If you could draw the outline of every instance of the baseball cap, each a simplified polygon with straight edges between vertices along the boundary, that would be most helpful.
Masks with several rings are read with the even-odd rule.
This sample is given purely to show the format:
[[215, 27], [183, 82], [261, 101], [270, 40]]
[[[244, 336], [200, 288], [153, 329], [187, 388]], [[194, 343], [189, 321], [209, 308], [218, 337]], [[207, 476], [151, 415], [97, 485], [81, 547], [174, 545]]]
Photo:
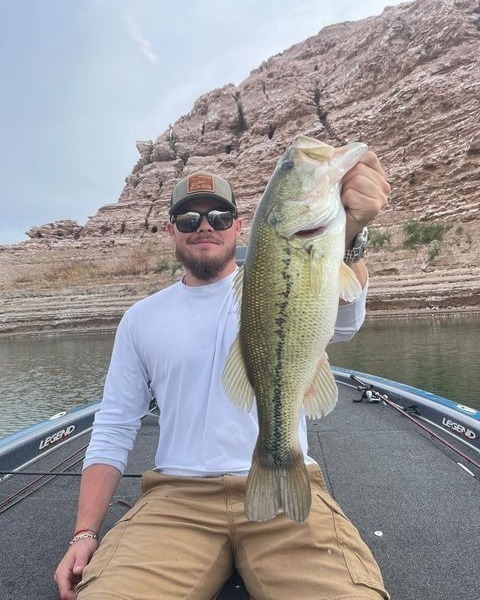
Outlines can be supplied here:
[[220, 201], [224, 203], [236, 213], [237, 209], [233, 191], [228, 181], [221, 177], [208, 172], [196, 172], [180, 180], [173, 189], [171, 197], [170, 215], [176, 213], [184, 204], [190, 200], [200, 198], [206, 198]]

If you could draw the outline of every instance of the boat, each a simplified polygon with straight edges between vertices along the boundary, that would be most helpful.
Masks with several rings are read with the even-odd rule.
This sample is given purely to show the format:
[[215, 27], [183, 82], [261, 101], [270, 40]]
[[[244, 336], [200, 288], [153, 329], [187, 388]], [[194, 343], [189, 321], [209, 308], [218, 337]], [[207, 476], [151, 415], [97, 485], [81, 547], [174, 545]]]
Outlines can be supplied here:
[[[308, 422], [309, 453], [320, 465], [331, 493], [360, 532], [380, 565], [386, 586], [394, 600], [478, 600], [480, 596], [478, 561], [480, 553], [480, 411], [418, 389], [376, 376], [334, 367], [334, 373], [339, 389], [339, 401], [334, 411], [325, 418]], [[58, 600], [53, 574], [66, 549], [73, 530], [82, 461], [99, 401], [93, 402], [0, 440], [0, 503], [3, 555], [0, 570], [0, 597], [10, 600], [23, 600], [27, 597]], [[125, 474], [113, 499], [102, 529], [101, 536], [132, 506], [139, 494], [141, 472], [152, 465], [159, 431], [156, 405], [154, 401], [144, 419]], [[249, 597], [238, 573], [234, 573], [220, 593], [219, 600], [243, 600]]]

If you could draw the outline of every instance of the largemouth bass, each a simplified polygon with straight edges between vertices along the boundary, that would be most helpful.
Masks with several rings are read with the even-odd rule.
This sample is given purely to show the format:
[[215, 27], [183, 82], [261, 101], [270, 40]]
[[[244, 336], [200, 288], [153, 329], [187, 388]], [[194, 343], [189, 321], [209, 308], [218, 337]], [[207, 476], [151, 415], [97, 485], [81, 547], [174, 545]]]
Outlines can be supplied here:
[[298, 136], [280, 159], [255, 211], [244, 268], [237, 273], [235, 284], [241, 304], [239, 333], [228, 356], [223, 376], [224, 387], [232, 402], [241, 409], [250, 410], [255, 397], [258, 411], [259, 433], [247, 482], [245, 509], [247, 517], [254, 521], [264, 521], [275, 517], [281, 508], [291, 520], [302, 522], [308, 517], [311, 504], [310, 483], [297, 433], [302, 406], [307, 416], [318, 418], [330, 412], [336, 403], [338, 391], [324, 350], [333, 334], [340, 297], [350, 302], [362, 292], [354, 272], [343, 262], [346, 216], [340, 197], [340, 184], [343, 174], [357, 163], [367, 148], [364, 144], [356, 143], [337, 149], [305, 136]]

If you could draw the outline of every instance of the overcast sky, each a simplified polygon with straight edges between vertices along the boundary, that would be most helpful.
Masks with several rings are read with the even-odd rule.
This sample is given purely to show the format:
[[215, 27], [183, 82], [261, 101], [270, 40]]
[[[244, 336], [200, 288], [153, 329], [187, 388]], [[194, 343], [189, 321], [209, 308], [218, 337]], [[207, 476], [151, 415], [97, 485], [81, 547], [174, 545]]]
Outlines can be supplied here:
[[316, 33], [326, 25], [380, 14], [386, 6], [400, 4], [398, 0], [134, 0], [0, 0], [0, 245], [26, 240], [24, 232], [31, 227], [62, 219], [73, 219], [82, 224], [104, 204], [116, 202], [128, 175], [138, 159], [135, 141], [154, 139], [181, 116], [189, 112], [198, 96], [228, 83], [239, 84], [263, 61]]

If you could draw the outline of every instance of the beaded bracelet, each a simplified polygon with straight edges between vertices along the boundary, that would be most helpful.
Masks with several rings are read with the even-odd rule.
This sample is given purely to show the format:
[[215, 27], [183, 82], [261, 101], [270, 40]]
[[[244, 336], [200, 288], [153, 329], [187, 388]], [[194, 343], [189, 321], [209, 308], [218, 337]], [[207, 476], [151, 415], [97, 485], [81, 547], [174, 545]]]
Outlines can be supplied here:
[[73, 537], [77, 536], [79, 534], [86, 532], [90, 532], [94, 533], [98, 535], [96, 531], [88, 528], [84, 529], [77, 530], [73, 533]]
[[86, 531], [76, 534], [69, 543], [70, 546], [76, 542], [85, 539], [91, 538], [95, 540], [98, 540], [99, 538], [98, 534], [92, 531], [86, 530]]

